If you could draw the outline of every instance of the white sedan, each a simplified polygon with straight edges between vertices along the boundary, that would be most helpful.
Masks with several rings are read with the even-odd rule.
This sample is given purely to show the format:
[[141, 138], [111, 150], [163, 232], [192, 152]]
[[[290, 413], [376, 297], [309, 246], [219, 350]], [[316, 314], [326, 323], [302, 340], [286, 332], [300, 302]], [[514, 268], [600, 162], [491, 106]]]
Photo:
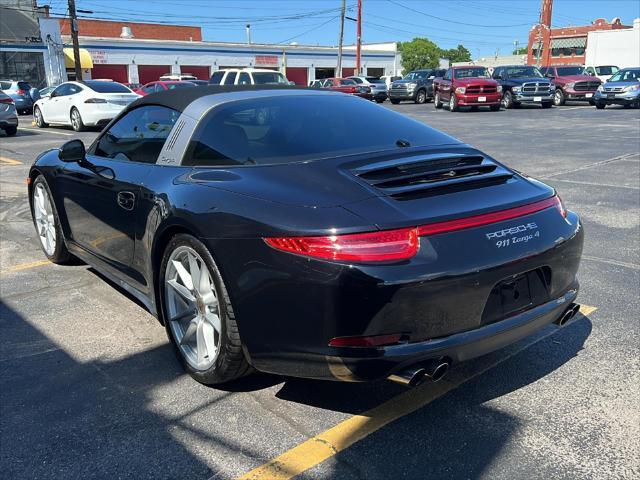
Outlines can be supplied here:
[[103, 126], [120, 113], [123, 108], [140, 96], [125, 86], [116, 82], [108, 81], [88, 80], [81, 82], [65, 82], [55, 88], [48, 97], [43, 97], [36, 101], [33, 113], [36, 125], [42, 129], [50, 124], [70, 125], [76, 131], [82, 131], [88, 126]]

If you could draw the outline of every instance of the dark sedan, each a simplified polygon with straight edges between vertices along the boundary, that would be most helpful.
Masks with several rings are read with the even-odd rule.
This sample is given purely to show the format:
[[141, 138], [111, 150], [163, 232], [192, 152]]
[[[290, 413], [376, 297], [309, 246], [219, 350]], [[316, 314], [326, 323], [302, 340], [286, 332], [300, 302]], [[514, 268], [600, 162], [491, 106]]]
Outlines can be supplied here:
[[198, 381], [211, 384], [229, 381], [255, 370], [291, 376], [349, 381], [389, 378], [412, 385], [442, 376], [451, 363], [476, 357], [515, 341], [552, 322], [562, 323], [573, 315], [578, 288], [577, 273], [584, 235], [578, 215], [565, 209], [552, 187], [513, 171], [479, 150], [386, 108], [340, 93], [291, 87], [232, 87], [211, 86], [149, 95], [130, 104], [87, 148], [77, 139], [41, 155], [29, 170], [28, 187], [33, 220], [44, 252], [51, 261], [61, 263], [78, 256], [143, 302], [165, 327], [184, 368]]

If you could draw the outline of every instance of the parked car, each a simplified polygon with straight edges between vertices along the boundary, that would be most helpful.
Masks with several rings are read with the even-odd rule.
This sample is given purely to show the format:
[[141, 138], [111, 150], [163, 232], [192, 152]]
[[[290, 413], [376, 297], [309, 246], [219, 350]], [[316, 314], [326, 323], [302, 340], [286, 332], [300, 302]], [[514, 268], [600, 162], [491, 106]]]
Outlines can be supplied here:
[[433, 82], [435, 78], [441, 77], [445, 74], [446, 70], [436, 69], [423, 69], [410, 72], [401, 79], [393, 82], [389, 90], [389, 98], [392, 104], [397, 104], [403, 101], [409, 100], [419, 104], [422, 104], [433, 99]]
[[209, 85], [209, 81], [196, 79], [197, 80], [187, 80], [191, 83], [192, 83], [197, 86], [205, 86]]
[[24, 81], [4, 80], [0, 80], [0, 91], [1, 91], [13, 99], [18, 114], [27, 114], [32, 112], [33, 106], [33, 100], [29, 93], [32, 87], [29, 83]]
[[186, 81], [197, 80], [197, 77], [191, 74], [187, 73], [183, 74], [168, 74], [162, 75], [159, 79], [159, 81]]
[[43, 129], [51, 124], [69, 125], [76, 131], [83, 131], [89, 126], [99, 126], [107, 124], [125, 107], [140, 96], [120, 83], [88, 80], [81, 82], [66, 82], [61, 84], [46, 97], [37, 100], [34, 106], [34, 117], [36, 126]]
[[17, 132], [19, 121], [13, 98], [2, 92], [0, 92], [0, 129], [4, 130], [4, 131], [7, 136], [14, 136]]
[[38, 90], [38, 96], [37, 94], [38, 99], [41, 98], [49, 96], [53, 90], [57, 89], [57, 85], [55, 86], [49, 86]]
[[335, 77], [325, 79], [322, 88], [357, 96], [365, 99], [372, 100], [373, 96], [371, 86], [357, 84], [353, 79], [347, 78], [341, 78]]
[[598, 77], [602, 82], [606, 82], [613, 75], [619, 71], [619, 67], [612, 65], [605, 65], [601, 66], [585, 66], [583, 73], [586, 75]]
[[593, 105], [593, 97], [597, 89], [602, 82], [598, 78], [583, 74], [584, 68], [581, 66], [549, 66], [540, 69], [545, 77], [552, 79], [556, 87], [554, 97], [554, 105], [559, 106], [564, 105], [567, 100], [588, 101]]
[[594, 99], [596, 108], [603, 109], [608, 105], [615, 104], [627, 107], [633, 106], [640, 109], [640, 68], [627, 68], [618, 71], [604, 84], [599, 86], [595, 94]]
[[379, 78], [384, 81], [387, 87], [389, 90], [391, 86], [394, 81], [402, 79], [402, 77], [401, 76], [389, 75], [384, 75]]
[[388, 94], [388, 90], [386, 85], [383, 80], [375, 77], [357, 76], [346, 77], [352, 80], [359, 85], [365, 85], [370, 87], [373, 98], [377, 103], [383, 103], [387, 98]]
[[450, 112], [456, 111], [462, 106], [470, 106], [474, 108], [481, 106], [488, 106], [493, 111], [499, 111], [502, 99], [502, 86], [495, 80], [491, 78], [486, 68], [481, 66], [459, 66], [449, 68], [443, 78], [436, 78], [433, 82], [435, 108], [442, 108], [444, 102], [448, 103]]
[[542, 76], [541, 72], [535, 66], [517, 65], [499, 66], [494, 69], [492, 76], [502, 87], [502, 106], [507, 109], [517, 106], [523, 103], [538, 103], [544, 108], [548, 108], [553, 105], [555, 86], [550, 80]]
[[219, 70], [213, 73], [209, 82], [210, 84], [229, 85], [248, 85], [267, 84], [288, 85], [290, 83], [281, 72], [266, 69], [248, 68], [243, 69], [233, 69]]
[[133, 91], [135, 91], [143, 86], [143, 84], [139, 83], [124, 83], [122, 84]]
[[317, 79], [319, 80], [314, 80], [310, 82], [309, 87], [312, 88], [322, 88], [326, 79]]
[[[553, 188], [516, 172], [471, 146], [398, 113], [349, 96], [316, 89], [240, 88], [232, 98], [207, 86], [180, 94], [165, 92], [133, 102], [87, 149], [78, 138], [40, 155], [28, 172], [28, 196], [37, 237], [47, 259], [59, 264], [77, 256], [142, 302], [164, 325], [177, 356], [194, 379], [207, 385], [227, 382], [257, 370], [280, 375], [344, 381], [365, 381], [388, 378], [409, 385], [442, 378], [450, 364], [485, 354], [515, 342], [552, 323], [562, 324], [577, 311], [578, 271], [585, 233], [577, 214], [566, 210]], [[264, 109], [271, 113], [263, 126], [256, 128], [251, 116]]]
[[138, 95], [145, 96], [149, 94], [164, 91], [186, 88], [191, 88], [196, 86], [190, 81], [154, 81], [146, 84], [135, 91]]

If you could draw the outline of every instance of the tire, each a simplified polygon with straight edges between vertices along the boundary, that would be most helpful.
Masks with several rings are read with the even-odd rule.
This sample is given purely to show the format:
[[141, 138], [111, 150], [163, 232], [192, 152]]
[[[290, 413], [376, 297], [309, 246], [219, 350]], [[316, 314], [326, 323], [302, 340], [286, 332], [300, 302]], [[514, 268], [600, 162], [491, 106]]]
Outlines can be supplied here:
[[74, 131], [78, 132], [82, 132], [86, 130], [86, 127], [83, 122], [79, 111], [73, 106], [70, 113], [70, 117], [71, 125]]
[[604, 109], [606, 106], [606, 104], [602, 102], [596, 102], [595, 105], [596, 109]]
[[550, 108], [553, 106], [553, 102], [543, 102], [542, 101], [541, 106], [543, 109]]
[[[207, 248], [196, 238], [187, 234], [178, 234], [171, 239], [165, 250], [161, 264], [160, 279], [161, 315], [177, 356], [186, 371], [198, 382], [210, 385], [228, 382], [239, 378], [251, 372], [251, 368], [244, 355], [233, 309], [219, 269]], [[206, 278], [197, 274], [207, 268]], [[185, 301], [185, 295], [190, 295], [193, 300]], [[191, 279], [191, 284], [183, 279], [183, 275]], [[183, 265], [179, 273], [177, 263]], [[192, 309], [187, 317], [183, 314]], [[183, 310], [178, 311], [177, 306], [181, 306]], [[194, 285], [194, 278], [198, 285]], [[197, 270], [194, 274], [194, 265]]]
[[34, 109], [34, 115], [36, 126], [39, 128], [46, 128], [50, 125], [44, 121], [44, 118], [41, 111], [39, 107], [36, 106]]
[[499, 104], [495, 105], [490, 105], [490, 110], [495, 112], [496, 111], [500, 111], [501, 105]]
[[511, 92], [509, 91], [505, 91], [502, 98], [502, 106], [504, 109], [508, 109], [512, 108], [514, 104], [513, 100], [513, 96]]
[[385, 100], [383, 99], [375, 99], [375, 102], [379, 104], [384, 103]]
[[440, 94], [437, 92], [436, 91], [434, 98], [434, 107], [437, 109], [441, 109], [443, 106], [443, 104], [440, 98]]
[[449, 106], [449, 110], [450, 112], [454, 112], [458, 111], [458, 101], [456, 96], [453, 92], [450, 97]]
[[555, 106], [562, 106], [564, 105], [566, 101], [565, 96], [562, 90], [558, 88], [555, 92], [554, 96], [554, 100], [553, 102]]
[[390, 102], [395, 105], [399, 104], [400, 102], [400, 100], [394, 99], [390, 99]]
[[15, 127], [5, 127], [4, 130], [6, 135], [8, 136], [12, 136], [16, 135], [18, 128], [18, 127], [13, 126]]
[[67, 248], [60, 224], [59, 216], [52, 198], [51, 192], [46, 181], [41, 174], [35, 180], [31, 189], [31, 211], [32, 217], [40, 243], [42, 249], [49, 261], [58, 264], [62, 264], [66, 263], [70, 260], [71, 256]]
[[414, 102], [417, 104], [422, 104], [426, 103], [427, 98], [425, 89], [420, 89], [416, 94], [416, 96]]

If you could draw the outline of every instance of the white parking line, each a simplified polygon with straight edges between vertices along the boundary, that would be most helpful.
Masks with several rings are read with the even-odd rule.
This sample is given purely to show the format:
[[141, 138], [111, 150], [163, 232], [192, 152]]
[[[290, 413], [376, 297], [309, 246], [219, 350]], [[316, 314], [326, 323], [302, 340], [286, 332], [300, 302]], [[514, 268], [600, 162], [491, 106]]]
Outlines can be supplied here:
[[564, 107], [560, 109], [563, 111], [573, 110], [577, 109], [594, 108], [593, 106], [578, 106], [574, 107]]
[[25, 130], [37, 132], [42, 134], [46, 134], [47, 133], [60, 135], [67, 136], [71, 136], [75, 135], [71, 133], [57, 131], [53, 130], [44, 130], [35, 128], [23, 127], [19, 127], [19, 130]]

